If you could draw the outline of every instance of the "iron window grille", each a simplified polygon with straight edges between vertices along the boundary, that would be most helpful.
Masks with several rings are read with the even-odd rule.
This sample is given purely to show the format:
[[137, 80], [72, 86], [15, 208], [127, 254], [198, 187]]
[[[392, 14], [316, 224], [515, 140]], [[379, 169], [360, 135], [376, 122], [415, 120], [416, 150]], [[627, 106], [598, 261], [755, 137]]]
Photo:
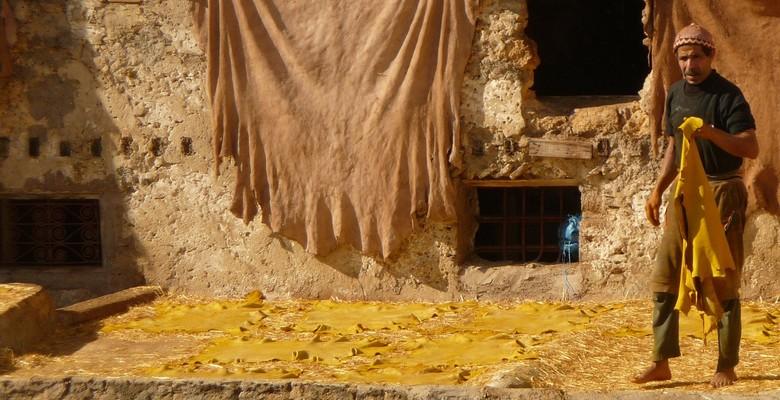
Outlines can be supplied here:
[[508, 187], [506, 188], [477, 188], [479, 204], [478, 228], [475, 239], [475, 253], [482, 258], [492, 261], [533, 262], [559, 262], [563, 258], [559, 237], [560, 226], [569, 215], [581, 213], [581, 204], [580, 193], [577, 187]]
[[85, 266], [100, 266], [102, 262], [99, 201], [94, 199], [0, 199], [0, 265], [10, 267]]

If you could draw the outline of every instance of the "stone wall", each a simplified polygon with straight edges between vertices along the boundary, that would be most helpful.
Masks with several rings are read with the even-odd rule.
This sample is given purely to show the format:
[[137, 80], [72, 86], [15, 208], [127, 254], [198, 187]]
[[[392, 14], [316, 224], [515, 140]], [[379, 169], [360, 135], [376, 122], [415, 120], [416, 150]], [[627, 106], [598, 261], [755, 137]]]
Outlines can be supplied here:
[[[322, 258], [308, 254], [296, 243], [273, 234], [258, 221], [246, 225], [228, 212], [234, 171], [229, 164], [216, 175], [210, 143], [208, 102], [204, 90], [205, 58], [193, 35], [188, 0], [150, 1], [133, 4], [100, 0], [10, 1], [19, 22], [18, 40], [14, 47], [15, 75], [0, 83], [0, 135], [10, 139], [9, 158], [0, 159], [0, 195], [7, 197], [53, 196], [101, 199], [103, 266], [95, 268], [0, 268], [0, 281], [38, 282], [53, 290], [60, 305], [144, 282], [196, 296], [237, 296], [256, 288], [275, 298], [291, 297], [449, 300], [476, 296], [554, 298], [559, 295], [560, 273], [568, 273], [579, 297], [641, 297], [660, 231], [647, 227], [642, 208], [659, 164], [650, 156], [646, 117], [640, 102], [631, 99], [611, 104], [551, 104], [537, 101], [529, 89], [537, 62], [534, 45], [523, 33], [528, 18], [524, 1], [483, 0], [463, 92], [462, 113], [466, 161], [465, 178], [502, 178], [515, 172], [514, 179], [574, 179], [581, 184], [583, 211], [581, 263], [554, 267], [494, 265], [469, 256], [469, 241], [458, 244], [458, 226], [430, 223], [408, 241], [397, 257], [387, 261], [365, 257], [346, 246]], [[778, 218], [762, 213], [751, 219], [748, 237], [749, 292], [766, 296], [778, 293], [777, 285], [767, 280], [777, 242]], [[586, 160], [540, 159], [527, 156], [528, 139], [608, 140], [611, 154]], [[29, 157], [26, 144], [32, 136], [41, 139], [41, 156]], [[61, 141], [71, 142], [71, 157], [58, 155]], [[464, 208], [464, 220], [473, 219], [474, 203]], [[536, 277], [533, 285], [522, 284], [531, 274]], [[92, 154], [97, 138], [103, 152]]]
[[[54, 196], [101, 199], [104, 264], [99, 268], [0, 268], [0, 281], [39, 282], [53, 290], [60, 305], [145, 282], [193, 295], [238, 296], [257, 288], [273, 297], [400, 298], [450, 299], [458, 284], [453, 227], [431, 224], [409, 241], [404, 251], [394, 260], [374, 260], [345, 247], [323, 258], [306, 254], [297, 243], [272, 234], [258, 221], [246, 225], [228, 212], [234, 169], [227, 164], [217, 179], [210, 146], [209, 111], [204, 86], [205, 58], [194, 38], [188, 0], [134, 4], [97, 0], [37, 2], [10, 1], [19, 22], [18, 41], [14, 47], [15, 76], [0, 83], [0, 135], [10, 138], [9, 158], [0, 160], [0, 193], [6, 197]], [[41, 140], [41, 155], [35, 159], [27, 154], [27, 139], [35, 136]], [[60, 141], [69, 141], [73, 148], [71, 157], [59, 157]], [[90, 153], [90, 144], [100, 138], [103, 152], [97, 158]], [[185, 155], [183, 140], [191, 142], [191, 150]]]
[[[493, 271], [485, 274], [482, 262], [467, 263], [464, 269], [464, 291], [482, 293], [490, 297], [498, 296], [564, 297], [568, 289], [574, 291], [569, 295], [593, 299], [633, 298], [647, 296], [646, 288], [662, 229], [650, 227], [644, 216], [644, 205], [659, 171], [660, 158], [655, 158], [651, 148], [648, 116], [643, 89], [634, 97], [536, 99], [531, 89], [534, 69], [539, 65], [536, 46], [524, 33], [529, 18], [525, 1], [483, 0], [470, 62], [467, 68], [461, 113], [467, 136], [464, 140], [467, 169], [464, 177], [468, 179], [557, 179], [578, 181], [582, 203], [580, 264], [545, 267], [542, 273], [536, 264], [521, 266], [493, 266]], [[777, 256], [779, 218], [759, 210], [750, 210], [745, 238], [746, 258], [743, 280], [743, 295], [754, 298], [779, 296], [780, 287], [771, 277], [778, 269], [769, 259]], [[599, 155], [597, 151], [590, 160], [533, 157], [529, 155], [529, 140], [546, 139], [591, 143], [596, 150], [599, 142], [608, 143], [608, 155]], [[565, 279], [569, 289], [562, 287]]]
[[[583, 219], [580, 234], [581, 263], [552, 269], [539, 280], [536, 265], [495, 267], [496, 271], [488, 276], [475, 272], [480, 270], [479, 261], [465, 269], [472, 290], [489, 293], [491, 287], [503, 287], [517, 297], [525, 293], [558, 295], [567, 289], [561, 287], [564, 273], [575, 297], [618, 297], [642, 295], [659, 232], [645, 224], [643, 206], [657, 170], [657, 163], [650, 158], [646, 116], [637, 100], [628, 97], [607, 99], [537, 100], [530, 88], [533, 83], [533, 73], [539, 62], [535, 44], [523, 33], [529, 20], [525, 2], [493, 0], [483, 1], [463, 92], [462, 116], [467, 133], [465, 154], [468, 168], [464, 176], [469, 179], [535, 180], [533, 179], [577, 181], [581, 194]], [[600, 141], [609, 143], [609, 155], [583, 160], [560, 158], [542, 158], [529, 156], [529, 141], [537, 139], [571, 141], [595, 145]], [[518, 284], [518, 275], [532, 278], [533, 284]]]

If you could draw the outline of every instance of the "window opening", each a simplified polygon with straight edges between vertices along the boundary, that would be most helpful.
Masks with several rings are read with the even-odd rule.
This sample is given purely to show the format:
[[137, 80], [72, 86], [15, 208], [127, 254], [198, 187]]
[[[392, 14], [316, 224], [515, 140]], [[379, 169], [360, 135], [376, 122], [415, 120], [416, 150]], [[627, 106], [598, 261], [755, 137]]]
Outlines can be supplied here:
[[10, 149], [10, 139], [7, 137], [0, 137], [0, 158], [7, 158], [9, 157]]
[[165, 145], [162, 139], [163, 138], [153, 138], [151, 142], [150, 150], [153, 155], [158, 157], [163, 155], [165, 149]]
[[181, 153], [186, 156], [194, 155], [194, 151], [192, 139], [189, 137], [182, 137], [181, 140]]
[[90, 152], [93, 157], [101, 157], [103, 148], [102, 146], [102, 142], [101, 138], [96, 138], [90, 141]]
[[571, 247], [571, 236], [570, 217], [581, 215], [581, 199], [578, 187], [531, 187], [477, 188], [479, 206], [478, 229], [475, 238], [475, 253], [482, 258], [492, 261], [531, 262], [570, 262], [578, 260], [578, 247]]
[[540, 63], [535, 72], [533, 89], [540, 96], [636, 95], [641, 88], [646, 77], [650, 71], [648, 64], [648, 51], [643, 43], [644, 35], [641, 18], [645, 0], [528, 0], [529, 21], [526, 30], [527, 35], [536, 42]]
[[72, 153], [70, 142], [66, 141], [62, 141], [59, 145], [59, 152], [60, 156], [65, 157], [70, 157]]
[[39, 157], [40, 155], [40, 139], [36, 137], [31, 137], [28, 141], [28, 153], [30, 157], [35, 158]]
[[93, 266], [102, 264], [101, 251], [100, 218], [99, 201], [92, 199], [0, 199], [0, 266], [27, 266], [34, 267], [57, 266]]
[[132, 147], [133, 141], [132, 137], [123, 137], [120, 139], [120, 143], [121, 153], [124, 155], [131, 155], [133, 151]]

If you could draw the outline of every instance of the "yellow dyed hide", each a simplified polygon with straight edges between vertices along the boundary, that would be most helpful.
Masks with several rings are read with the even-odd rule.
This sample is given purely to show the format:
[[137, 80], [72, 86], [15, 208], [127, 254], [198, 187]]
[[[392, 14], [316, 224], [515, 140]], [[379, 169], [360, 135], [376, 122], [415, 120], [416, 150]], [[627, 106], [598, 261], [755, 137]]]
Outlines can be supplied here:
[[682, 240], [682, 258], [680, 283], [678, 300], [675, 308], [687, 314], [692, 304], [699, 310], [703, 319], [705, 335], [714, 329], [723, 312], [719, 299], [713, 284], [713, 279], [722, 279], [726, 276], [725, 269], [735, 267], [720, 219], [719, 213], [712, 190], [709, 184], [692, 134], [703, 126], [702, 118], [689, 117], [680, 126], [683, 136], [680, 165], [674, 196]]
[[591, 321], [612, 308], [601, 306], [581, 306], [535, 302], [499, 305], [470, 302], [435, 304], [319, 301], [266, 303], [257, 298], [240, 302], [224, 301], [186, 305], [163, 302], [157, 303], [152, 317], [109, 324], [102, 329], [105, 333], [123, 330], [140, 330], [157, 333], [188, 333], [210, 338], [196, 355], [180, 361], [152, 368], [146, 372], [154, 376], [249, 376], [272, 379], [316, 376], [328, 380], [371, 383], [432, 384], [459, 384], [475, 379], [502, 365], [538, 359], [537, 346], [555, 340], [559, 334], [586, 329]]

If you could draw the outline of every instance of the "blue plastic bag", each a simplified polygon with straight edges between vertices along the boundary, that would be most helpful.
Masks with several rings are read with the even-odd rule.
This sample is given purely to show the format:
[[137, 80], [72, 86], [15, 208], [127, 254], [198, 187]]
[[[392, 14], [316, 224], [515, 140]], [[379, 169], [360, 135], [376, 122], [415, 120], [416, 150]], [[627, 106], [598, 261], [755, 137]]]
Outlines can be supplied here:
[[581, 214], [570, 214], [561, 222], [558, 234], [560, 250], [561, 250], [561, 261], [565, 263], [577, 262], [579, 258], [579, 230], [581, 218]]

